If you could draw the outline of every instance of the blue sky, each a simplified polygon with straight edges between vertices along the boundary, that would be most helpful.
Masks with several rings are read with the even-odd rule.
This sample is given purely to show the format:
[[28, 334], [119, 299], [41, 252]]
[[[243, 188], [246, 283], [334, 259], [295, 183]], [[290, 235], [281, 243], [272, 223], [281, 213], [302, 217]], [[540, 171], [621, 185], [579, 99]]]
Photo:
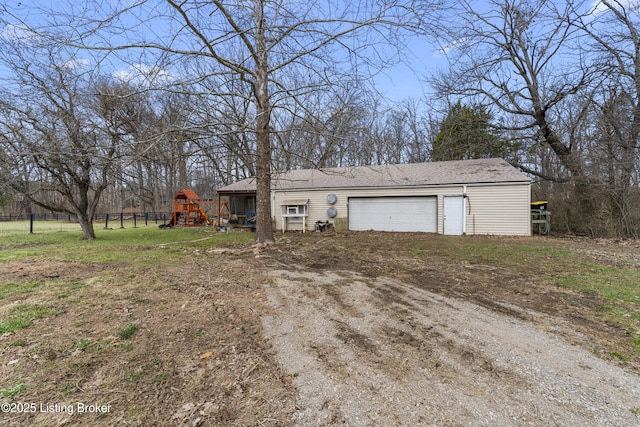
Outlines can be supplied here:
[[[392, 100], [401, 100], [409, 98], [424, 98], [429, 95], [430, 89], [425, 80], [428, 74], [447, 69], [449, 64], [445, 53], [447, 49], [443, 49], [422, 39], [415, 39], [407, 48], [407, 54], [405, 58], [409, 65], [405, 64], [399, 64], [383, 73], [376, 78], [376, 85], [381, 92]], [[607, 13], [608, 9], [600, 0], [589, 0], [582, 3], [586, 11], [591, 11], [594, 18], [603, 13]], [[615, 6], [621, 6], [629, 10], [634, 9], [640, 12], [640, 0], [609, 0]], [[480, 0], [474, 3], [479, 10], [488, 6], [489, 2]]]
[[[383, 70], [376, 78], [376, 87], [384, 95], [394, 99], [403, 99], [409, 97], [422, 97], [426, 87], [421, 80], [422, 80], [427, 70], [446, 64], [442, 56], [435, 53], [436, 49], [428, 44], [423, 40], [412, 40], [403, 54], [403, 61], [392, 68]], [[11, 24], [0, 28], [0, 36], [11, 38], [24, 38], [24, 44], [28, 46], [29, 38], [34, 36], [24, 31], [18, 19], [22, 19], [31, 24], [37, 24], [38, 20], [51, 18], [42, 15], [38, 8], [63, 8], [66, 13], [65, 0], [59, 2], [48, 0], [5, 0], [4, 5], [17, 14], [17, 18], [3, 17]], [[170, 72], [161, 70], [151, 63], [140, 62], [122, 66], [112, 73], [122, 79], [130, 79], [138, 82], [148, 75], [154, 74], [164, 78], [170, 78]], [[68, 65], [85, 66], [92, 66], [90, 56], [83, 57]], [[80, 11], [85, 0], [80, 0], [73, 4]], [[105, 0], [110, 3], [115, 5], [115, 1]]]
[[414, 40], [407, 48], [404, 57], [405, 63], [399, 63], [391, 69], [382, 71], [376, 78], [376, 88], [386, 97], [397, 101], [410, 98], [423, 98], [429, 91], [428, 85], [424, 81], [427, 73], [447, 66], [446, 58], [442, 55], [437, 53], [437, 49], [432, 45], [428, 44], [425, 40]]
[[[403, 62], [385, 70], [376, 77], [375, 84], [378, 90], [387, 97], [393, 100], [402, 100], [408, 98], [424, 99], [429, 90], [429, 86], [424, 82], [426, 75], [448, 66], [447, 59], [437, 47], [421, 38], [417, 38], [409, 41], [403, 56]], [[123, 66], [113, 73], [123, 79], [127, 78], [140, 80], [142, 75], [155, 75], [160, 78], [170, 78], [170, 72], [159, 69], [153, 64], [141, 63]], [[46, 8], [53, 7], [59, 7], [58, 3], [50, 0], [28, 1], [7, 0], [4, 4], [16, 10], [28, 19], [38, 16], [34, 6], [38, 5]], [[5, 37], [13, 37], [21, 31], [17, 21], [14, 28], [10, 26], [0, 29], [0, 33]], [[604, 7], [599, 0], [587, 1], [594, 10], [594, 14], [603, 13]], [[617, 0], [626, 7], [639, 2], [637, 0]], [[79, 59], [76, 66], [89, 65], [85, 59]], [[478, 8], [486, 7], [487, 1], [475, 2]], [[7, 20], [11, 23], [11, 17]]]

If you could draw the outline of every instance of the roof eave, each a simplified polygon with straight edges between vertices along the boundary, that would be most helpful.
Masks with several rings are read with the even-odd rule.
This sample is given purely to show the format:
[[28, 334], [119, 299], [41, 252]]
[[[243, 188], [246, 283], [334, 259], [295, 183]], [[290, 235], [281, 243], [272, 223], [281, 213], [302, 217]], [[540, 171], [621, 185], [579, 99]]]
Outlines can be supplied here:
[[300, 191], [333, 190], [365, 190], [388, 189], [424, 188], [429, 188], [453, 186], [462, 186], [499, 185], [531, 184], [531, 180], [513, 180], [511, 181], [501, 181], [471, 182], [457, 182], [437, 184], [422, 184], [400, 185], [388, 185], [366, 186], [329, 186], [307, 187], [274, 188], [272, 188], [272, 192]]

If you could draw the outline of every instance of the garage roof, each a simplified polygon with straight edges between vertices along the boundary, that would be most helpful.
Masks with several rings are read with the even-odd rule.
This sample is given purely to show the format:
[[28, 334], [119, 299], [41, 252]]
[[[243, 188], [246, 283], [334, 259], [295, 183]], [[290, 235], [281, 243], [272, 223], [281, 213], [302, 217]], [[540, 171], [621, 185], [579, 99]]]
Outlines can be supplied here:
[[[316, 169], [294, 170], [272, 174], [272, 190], [309, 189], [397, 187], [407, 187], [437, 185], [520, 182], [527, 183], [531, 180], [503, 159], [497, 158], [389, 165], [379, 165]], [[255, 178], [248, 178], [217, 190], [225, 193], [256, 191], [256, 185]]]

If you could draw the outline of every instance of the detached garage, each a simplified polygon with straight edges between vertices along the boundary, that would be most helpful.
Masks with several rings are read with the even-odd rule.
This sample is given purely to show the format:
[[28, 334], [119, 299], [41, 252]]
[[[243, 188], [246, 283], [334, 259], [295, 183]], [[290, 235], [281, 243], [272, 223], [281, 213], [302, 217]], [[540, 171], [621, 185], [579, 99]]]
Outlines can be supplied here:
[[[312, 231], [315, 223], [328, 221], [338, 228], [403, 232], [428, 232], [455, 235], [470, 234], [531, 235], [530, 200], [530, 179], [503, 159], [480, 159], [476, 160], [300, 170], [272, 174], [272, 214], [276, 229]], [[249, 178], [217, 190], [222, 198], [255, 197], [255, 179]]]

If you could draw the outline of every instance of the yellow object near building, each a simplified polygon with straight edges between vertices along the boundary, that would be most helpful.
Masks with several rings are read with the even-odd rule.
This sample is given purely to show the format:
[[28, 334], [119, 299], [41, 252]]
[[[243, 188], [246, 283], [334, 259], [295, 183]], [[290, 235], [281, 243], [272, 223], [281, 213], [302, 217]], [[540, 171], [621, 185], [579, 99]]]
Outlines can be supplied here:
[[532, 229], [532, 234], [546, 235], [550, 235], [551, 225], [551, 215], [548, 209], [548, 201], [536, 201], [531, 203]]

